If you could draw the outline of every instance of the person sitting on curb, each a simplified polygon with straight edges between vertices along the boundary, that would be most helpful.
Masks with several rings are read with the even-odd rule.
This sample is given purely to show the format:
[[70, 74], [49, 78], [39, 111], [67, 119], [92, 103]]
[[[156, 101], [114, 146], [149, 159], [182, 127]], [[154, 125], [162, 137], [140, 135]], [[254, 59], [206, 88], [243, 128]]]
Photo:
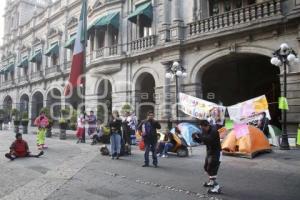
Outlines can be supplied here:
[[11, 160], [13, 160], [17, 158], [24, 157], [35, 157], [37, 158], [43, 155], [45, 153], [42, 151], [40, 151], [40, 153], [36, 155], [34, 155], [30, 153], [28, 145], [26, 141], [22, 139], [22, 135], [21, 133], [17, 133], [16, 136], [16, 140], [11, 144], [10, 148], [10, 152], [5, 154], [5, 157]]

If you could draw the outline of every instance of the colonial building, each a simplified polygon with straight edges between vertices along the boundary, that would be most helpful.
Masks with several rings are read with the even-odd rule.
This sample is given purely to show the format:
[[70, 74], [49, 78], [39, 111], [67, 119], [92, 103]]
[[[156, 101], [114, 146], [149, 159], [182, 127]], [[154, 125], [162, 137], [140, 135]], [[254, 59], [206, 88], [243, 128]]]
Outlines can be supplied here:
[[[279, 48], [281, 43], [286, 43], [299, 53], [300, 47], [300, 0], [141, 0], [90, 0], [88, 12], [88, 42], [86, 56], [86, 107], [92, 109], [119, 109], [126, 103], [132, 104], [140, 118], [145, 117], [146, 110], [153, 109], [159, 119], [175, 118], [175, 80], [166, 79], [166, 75], [175, 60], [185, 69], [187, 77], [178, 79], [179, 90], [185, 93], [225, 105], [231, 105], [264, 94], [268, 97], [273, 123], [280, 119], [277, 102], [282, 90], [282, 70], [270, 63], [273, 51]], [[69, 97], [63, 97], [63, 89], [68, 78], [73, 45], [81, 6], [81, 0], [58, 0], [54, 2], [50, 0], [7, 0], [5, 16], [4, 43], [1, 49], [1, 70], [0, 101], [4, 109], [14, 107], [28, 111], [31, 118], [36, 117], [41, 107], [54, 105], [54, 110], [69, 104], [75, 107], [80, 105], [80, 94], [74, 93]], [[291, 130], [295, 131], [295, 126], [300, 120], [300, 65], [290, 65], [288, 72], [288, 99], [289, 103], [288, 120]]]

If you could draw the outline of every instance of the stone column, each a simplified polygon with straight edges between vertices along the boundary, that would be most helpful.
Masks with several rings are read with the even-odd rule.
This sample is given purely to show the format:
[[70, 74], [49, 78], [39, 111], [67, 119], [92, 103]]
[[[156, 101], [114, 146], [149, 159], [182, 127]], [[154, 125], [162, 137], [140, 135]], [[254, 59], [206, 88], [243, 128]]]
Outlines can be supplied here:
[[173, 22], [171, 28], [171, 40], [183, 40], [184, 36], [184, 30], [183, 21], [180, 12], [182, 5], [181, 7], [182, 1], [180, 0], [173, 0], [172, 3], [172, 10], [174, 14], [173, 17]]
[[171, 25], [170, 18], [170, 0], [164, 0], [163, 3], [163, 9], [161, 11], [163, 12], [163, 16], [164, 16], [161, 28], [159, 31], [159, 36], [160, 40], [158, 40], [162, 43], [166, 42], [170, 40], [170, 23]]
[[104, 55], [105, 57], [109, 56], [109, 49], [111, 45], [110, 46], [111, 42], [111, 36], [110, 31], [111, 33], [109, 26], [107, 26], [107, 28], [105, 32], [104, 45]]
[[[163, 111], [161, 115], [162, 117], [162, 119], [170, 119], [172, 116], [171, 108], [172, 110], [171, 104], [171, 100], [170, 83], [170, 79], [169, 79], [164, 76], [165, 78], [164, 77], [163, 94], [163, 104], [162, 111]], [[165, 70], [164, 71], [165, 75], [168, 72], [171, 64], [171, 62], [163, 62], [162, 64]]]

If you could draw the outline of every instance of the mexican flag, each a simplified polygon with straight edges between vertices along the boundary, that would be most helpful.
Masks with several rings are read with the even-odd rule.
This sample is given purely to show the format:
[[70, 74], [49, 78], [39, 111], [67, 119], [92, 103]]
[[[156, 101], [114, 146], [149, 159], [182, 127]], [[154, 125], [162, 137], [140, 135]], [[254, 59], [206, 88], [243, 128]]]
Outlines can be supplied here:
[[85, 43], [86, 39], [87, 19], [87, 0], [82, 0], [82, 7], [76, 35], [74, 47], [70, 74], [69, 77], [68, 84], [65, 86], [64, 93], [65, 96], [68, 96], [72, 90], [81, 84], [83, 84], [83, 81], [82, 76], [84, 67]]

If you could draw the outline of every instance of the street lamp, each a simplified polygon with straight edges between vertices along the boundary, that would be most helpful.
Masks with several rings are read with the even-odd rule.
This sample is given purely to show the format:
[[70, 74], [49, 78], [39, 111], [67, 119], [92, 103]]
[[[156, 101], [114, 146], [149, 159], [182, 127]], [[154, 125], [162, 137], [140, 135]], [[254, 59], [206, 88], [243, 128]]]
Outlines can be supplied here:
[[[280, 44], [280, 48], [273, 53], [273, 56], [270, 61], [271, 63], [272, 64], [279, 67], [283, 65], [283, 94], [286, 99], [287, 96], [287, 85], [286, 68], [291, 64], [297, 63], [299, 62], [299, 58], [297, 58], [297, 55], [293, 49], [289, 47], [286, 43]], [[280, 149], [284, 150], [288, 150], [290, 149], [288, 140], [287, 127], [287, 113], [286, 109], [283, 109], [283, 122], [282, 139], [280, 145]]]
[[169, 69], [169, 70], [165, 75], [166, 78], [169, 79], [173, 79], [175, 76], [176, 96], [176, 118], [178, 121], [179, 114], [179, 110], [178, 106], [179, 98], [178, 78], [180, 77], [184, 78], [187, 77], [186, 69], [176, 61], [174, 61], [172, 65]]

